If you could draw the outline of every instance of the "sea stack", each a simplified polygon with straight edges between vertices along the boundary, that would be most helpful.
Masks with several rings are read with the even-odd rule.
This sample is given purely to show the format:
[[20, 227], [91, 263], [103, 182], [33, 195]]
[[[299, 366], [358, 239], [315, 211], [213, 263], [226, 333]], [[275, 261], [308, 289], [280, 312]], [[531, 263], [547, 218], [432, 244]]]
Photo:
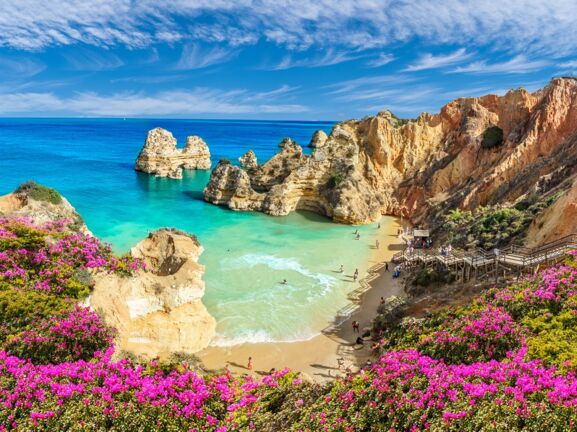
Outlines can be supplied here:
[[327, 134], [322, 130], [317, 130], [313, 135], [309, 143], [308, 147], [313, 148], [319, 148], [324, 146], [328, 138]]
[[149, 131], [144, 145], [136, 161], [135, 170], [145, 172], [160, 177], [167, 177], [175, 179], [182, 179], [182, 169], [196, 169], [207, 170], [211, 168], [210, 152], [208, 147], [204, 140], [197, 136], [191, 136], [187, 137], [185, 148], [177, 148], [177, 141], [170, 131], [160, 128], [156, 128]]
[[112, 273], [99, 274], [95, 276], [95, 284], [93, 292], [89, 299], [89, 304], [102, 315], [106, 323], [118, 330], [116, 344], [120, 349], [142, 357], [151, 358], [158, 356], [166, 358], [172, 353], [179, 352], [191, 354], [205, 348], [215, 334], [216, 321], [208, 312], [202, 301], [206, 286], [202, 278], [204, 267], [197, 262], [203, 250], [196, 237], [185, 232], [173, 229], [161, 229], [151, 233], [131, 250], [131, 255], [144, 261], [146, 269], [137, 271], [133, 276], [123, 276]]
[[255, 154], [252, 150], [248, 150], [244, 155], [239, 158], [240, 163], [243, 168], [248, 170], [256, 168], [258, 164], [256, 155]]

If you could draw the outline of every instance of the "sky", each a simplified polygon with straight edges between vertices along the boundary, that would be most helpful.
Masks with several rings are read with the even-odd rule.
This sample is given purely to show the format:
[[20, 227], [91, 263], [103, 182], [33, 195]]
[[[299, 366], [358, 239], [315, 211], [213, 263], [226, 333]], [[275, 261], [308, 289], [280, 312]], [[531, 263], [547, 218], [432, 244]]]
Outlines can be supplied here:
[[499, 94], [520, 86], [532, 91], [544, 86], [552, 77], [573, 75], [577, 69], [577, 0], [156, 0], [0, 0], [0, 117], [141, 117], [318, 120], [340, 120], [362, 117], [387, 109], [404, 118], [413, 118], [423, 111], [438, 112], [442, 105], [456, 98], [494, 93]]

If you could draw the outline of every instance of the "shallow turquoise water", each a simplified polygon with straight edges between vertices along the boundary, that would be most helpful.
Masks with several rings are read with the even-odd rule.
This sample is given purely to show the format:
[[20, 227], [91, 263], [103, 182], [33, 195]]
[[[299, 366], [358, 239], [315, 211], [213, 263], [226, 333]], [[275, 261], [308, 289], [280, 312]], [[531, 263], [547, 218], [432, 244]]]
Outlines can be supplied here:
[[[188, 171], [183, 180], [159, 179], [133, 171], [133, 164], [148, 130], [157, 126], [168, 128], [182, 143], [188, 134], [202, 135], [211, 148], [213, 163], [224, 156], [234, 161], [250, 148], [254, 149], [260, 161], [266, 160], [277, 151], [277, 144], [286, 135], [306, 144], [314, 130], [321, 128], [330, 131], [331, 123], [154, 120], [18, 119], [0, 119], [0, 193], [9, 193], [21, 182], [31, 179], [56, 188], [77, 208], [94, 234], [111, 243], [117, 251], [124, 252], [154, 229], [165, 226], [174, 226], [196, 234], [206, 250], [199, 261], [206, 266], [204, 303], [218, 322], [215, 344], [228, 345], [245, 341], [298, 340], [309, 338], [330, 322], [336, 311], [346, 304], [346, 293], [356, 287], [349, 277], [357, 266], [363, 272], [377, 231], [375, 225], [359, 227], [361, 241], [354, 240], [353, 227], [334, 224], [322, 217], [309, 213], [295, 213], [285, 217], [273, 217], [257, 213], [239, 213], [205, 203], [201, 193], [210, 175], [205, 171]], [[344, 275], [337, 272], [341, 263], [345, 265]], [[287, 278], [287, 286], [279, 283]]]

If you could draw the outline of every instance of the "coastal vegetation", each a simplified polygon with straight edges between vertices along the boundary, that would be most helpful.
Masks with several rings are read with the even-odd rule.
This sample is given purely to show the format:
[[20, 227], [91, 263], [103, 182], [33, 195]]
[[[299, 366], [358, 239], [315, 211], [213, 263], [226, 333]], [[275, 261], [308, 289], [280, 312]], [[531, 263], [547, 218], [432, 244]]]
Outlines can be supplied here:
[[473, 211], [457, 209], [450, 210], [445, 218], [444, 228], [447, 232], [449, 241], [456, 246], [464, 248], [470, 248], [479, 247], [487, 250], [497, 247], [501, 247], [509, 243], [524, 233], [529, 225], [537, 215], [550, 206], [560, 197], [559, 192], [542, 197], [536, 194], [530, 194], [518, 201], [515, 205], [510, 207], [500, 206], [482, 206]]
[[564, 263], [541, 270], [537, 276], [483, 293], [469, 305], [439, 310], [422, 319], [399, 319], [398, 323], [383, 327], [373, 362], [359, 373], [322, 385], [304, 381], [296, 372], [281, 370], [259, 378], [235, 377], [226, 372], [194, 371], [187, 362], [167, 364], [155, 361], [141, 363], [115, 355], [113, 333], [94, 312], [75, 303], [90, 291], [90, 271], [129, 272], [143, 265], [136, 260], [129, 261], [114, 256], [107, 247], [95, 239], [68, 233], [61, 222], [37, 227], [24, 219], [0, 219], [0, 311], [3, 321], [0, 356], [0, 430], [71, 431], [104, 430], [229, 431], [407, 431], [447, 431], [570, 430], [577, 421], [577, 388], [575, 340], [577, 308], [577, 265], [574, 252]]
[[55, 189], [44, 186], [37, 183], [33, 181], [27, 181], [19, 186], [15, 191], [16, 194], [22, 193], [27, 195], [33, 199], [38, 201], [42, 201], [49, 202], [53, 204], [60, 204], [62, 201], [62, 197]]

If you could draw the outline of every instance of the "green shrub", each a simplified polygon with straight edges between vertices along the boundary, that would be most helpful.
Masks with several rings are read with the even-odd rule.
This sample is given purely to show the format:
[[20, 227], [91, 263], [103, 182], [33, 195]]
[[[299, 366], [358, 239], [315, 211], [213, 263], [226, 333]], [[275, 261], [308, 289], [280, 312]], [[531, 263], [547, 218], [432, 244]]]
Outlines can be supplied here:
[[35, 200], [40, 201], [49, 202], [53, 204], [59, 204], [62, 202], [62, 198], [60, 194], [54, 189], [41, 185], [33, 181], [28, 181], [19, 186], [14, 193], [21, 193], [25, 194], [31, 198]]
[[450, 283], [454, 282], [456, 278], [454, 274], [447, 270], [440, 270], [432, 268], [427, 268], [418, 272], [413, 282], [416, 285], [425, 287], [437, 283]]
[[491, 126], [486, 129], [483, 135], [482, 147], [486, 149], [494, 148], [499, 146], [503, 144], [503, 130], [497, 126]]
[[328, 184], [327, 182], [328, 187], [332, 189], [335, 188], [342, 182], [343, 178], [342, 174], [336, 174], [332, 176], [329, 179]]

